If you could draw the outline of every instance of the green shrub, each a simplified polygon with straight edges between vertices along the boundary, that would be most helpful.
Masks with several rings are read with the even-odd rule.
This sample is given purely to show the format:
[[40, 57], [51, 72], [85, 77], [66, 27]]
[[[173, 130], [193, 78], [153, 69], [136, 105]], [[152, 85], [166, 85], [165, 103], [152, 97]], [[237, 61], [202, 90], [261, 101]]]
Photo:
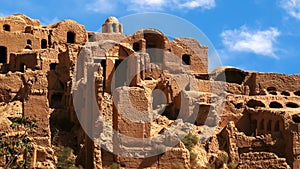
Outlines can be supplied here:
[[63, 169], [82, 169], [82, 167], [81, 166], [77, 166], [75, 165], [75, 161], [74, 159], [70, 159], [70, 156], [73, 150], [69, 147], [61, 147], [62, 150], [59, 153], [58, 157], [58, 161], [57, 168], [60, 169], [60, 168]]
[[122, 166], [118, 163], [112, 163], [110, 167], [110, 169], [120, 169], [121, 167]]
[[184, 167], [184, 166], [181, 162], [175, 161], [176, 162], [172, 163], [172, 169], [183, 169]]
[[20, 168], [25, 169], [29, 167], [30, 165], [33, 148], [31, 141], [28, 136], [30, 132], [37, 128], [36, 121], [30, 119], [26, 117], [17, 117], [15, 118], [9, 118], [9, 119], [12, 123], [10, 126], [10, 128], [16, 131], [19, 131], [19, 133], [15, 135], [11, 136], [7, 136], [7, 133], [1, 133], [0, 136], [0, 156], [5, 156], [6, 158], [6, 168], [13, 168], [11, 169]]
[[228, 157], [227, 153], [223, 152], [218, 154], [218, 158], [223, 161], [223, 162], [227, 164], [228, 162]]
[[198, 154], [194, 152], [191, 151], [190, 154], [190, 161], [193, 161], [197, 158]]
[[199, 140], [198, 136], [194, 135], [191, 133], [190, 133], [187, 135], [181, 140], [187, 149], [190, 151], [193, 149], [194, 145], [195, 145], [197, 144]]
[[233, 169], [237, 168], [238, 164], [239, 163], [228, 163], [227, 166], [229, 169]]

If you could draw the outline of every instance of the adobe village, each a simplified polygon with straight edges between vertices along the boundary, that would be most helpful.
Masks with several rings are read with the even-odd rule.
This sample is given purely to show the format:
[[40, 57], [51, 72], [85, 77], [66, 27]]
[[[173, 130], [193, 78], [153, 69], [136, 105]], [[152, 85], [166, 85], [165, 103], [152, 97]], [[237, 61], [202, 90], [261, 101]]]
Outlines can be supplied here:
[[[122, 24], [114, 17], [109, 17], [103, 24], [101, 33], [86, 31], [84, 26], [72, 20], [65, 20], [42, 27], [39, 21], [20, 14], [0, 18], [0, 134], [0, 167], [17, 168], [18, 167], [43, 169], [56, 168], [81, 168], [92, 169], [125, 168], [170, 169], [231, 168], [246, 169], [261, 168], [296, 169], [300, 168], [300, 75], [290, 75], [271, 73], [248, 72], [232, 67], [221, 67], [208, 72], [208, 48], [191, 38], [179, 37], [171, 41], [160, 30], [150, 29], [142, 29], [131, 35], [122, 34]], [[14, 138], [19, 138], [22, 143], [10, 142]], [[124, 137], [135, 138], [136, 142]], [[25, 145], [25, 149], [19, 148]]]

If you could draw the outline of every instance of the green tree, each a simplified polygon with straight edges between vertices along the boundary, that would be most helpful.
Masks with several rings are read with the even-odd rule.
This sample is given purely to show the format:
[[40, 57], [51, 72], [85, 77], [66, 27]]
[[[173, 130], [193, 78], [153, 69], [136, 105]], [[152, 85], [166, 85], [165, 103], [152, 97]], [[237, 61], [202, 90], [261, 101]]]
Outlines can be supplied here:
[[61, 150], [59, 151], [58, 160], [57, 168], [60, 169], [82, 169], [82, 166], [76, 166], [75, 163], [75, 159], [70, 158], [70, 156], [72, 153], [73, 149], [69, 147], [65, 147], [61, 146], [60, 148]]
[[30, 132], [37, 128], [36, 121], [30, 119], [26, 117], [18, 117], [14, 118], [9, 118], [9, 119], [12, 123], [10, 127], [14, 132], [15, 130], [17, 134], [13, 135], [8, 135], [8, 133], [1, 133], [0, 136], [0, 156], [5, 156], [6, 160], [6, 164], [4, 168], [21, 169], [25, 169], [29, 168], [30, 163], [33, 150], [33, 146], [28, 136]]

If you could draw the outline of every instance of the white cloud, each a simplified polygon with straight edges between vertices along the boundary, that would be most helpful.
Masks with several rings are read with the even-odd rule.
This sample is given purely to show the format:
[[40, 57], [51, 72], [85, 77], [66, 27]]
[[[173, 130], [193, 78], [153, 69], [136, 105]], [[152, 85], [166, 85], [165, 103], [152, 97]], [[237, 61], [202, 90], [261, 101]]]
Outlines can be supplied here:
[[281, 0], [280, 2], [280, 6], [284, 9], [285, 9], [287, 13], [293, 17], [298, 18], [296, 19], [300, 19], [300, 0]]
[[215, 0], [150, 0], [129, 0], [125, 2], [120, 0], [111, 1], [105, 0], [95, 0], [94, 2], [87, 5], [86, 8], [87, 10], [100, 13], [104, 13], [111, 12], [117, 9], [117, 6], [125, 6], [125, 9], [132, 11], [144, 12], [145, 11], [158, 11], [167, 10], [172, 9], [170, 10], [183, 9], [197, 9], [195, 8], [210, 9], [214, 7], [215, 7]]
[[135, 11], [145, 11], [154, 10], [159, 11], [157, 10], [162, 10], [163, 6], [167, 4], [168, 2], [168, 0], [151, 0], [153, 1], [145, 0], [129, 0], [127, 6], [128, 4], [127, 9]]
[[278, 57], [275, 53], [276, 49], [274, 46], [275, 41], [276, 43], [276, 39], [280, 34], [280, 32], [275, 28], [271, 27], [265, 30], [251, 30], [245, 26], [243, 26], [239, 29], [229, 30], [225, 30], [225, 31], [221, 33], [222, 40], [224, 45], [227, 46], [230, 51], [245, 52], [254, 53], [258, 55], [270, 56], [271, 57], [278, 59]]
[[201, 7], [206, 9], [210, 9], [214, 7], [215, 7], [215, 1], [213, 0], [191, 0], [193, 1], [188, 1], [184, 3], [180, 4], [179, 4], [181, 7], [192, 8], [190, 9], [195, 8]]
[[129, 9], [137, 11], [151, 10], [152, 11], [156, 10], [175, 9], [180, 9], [184, 8], [189, 9], [201, 8], [206, 9], [210, 9], [214, 7], [215, 7], [215, 0], [155, 0], [151, 1], [147, 0], [130, 0], [131, 4]]
[[90, 11], [98, 13], [110, 13], [114, 11], [115, 11], [116, 7], [117, 7], [115, 2], [114, 1], [106, 0], [97, 0], [92, 3], [87, 4], [86, 7], [87, 10]]

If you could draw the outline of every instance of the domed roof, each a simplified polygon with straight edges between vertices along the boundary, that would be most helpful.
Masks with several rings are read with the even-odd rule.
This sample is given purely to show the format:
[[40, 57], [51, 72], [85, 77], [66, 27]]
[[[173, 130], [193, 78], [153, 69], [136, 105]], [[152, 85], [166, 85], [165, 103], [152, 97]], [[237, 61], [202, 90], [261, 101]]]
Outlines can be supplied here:
[[118, 19], [116, 17], [112, 16], [111, 16], [107, 18], [105, 22], [106, 23], [119, 23]]
[[13, 15], [9, 15], [11, 16], [6, 16], [4, 19], [12, 20], [21, 22], [25, 24], [26, 24], [26, 22], [22, 17]]

